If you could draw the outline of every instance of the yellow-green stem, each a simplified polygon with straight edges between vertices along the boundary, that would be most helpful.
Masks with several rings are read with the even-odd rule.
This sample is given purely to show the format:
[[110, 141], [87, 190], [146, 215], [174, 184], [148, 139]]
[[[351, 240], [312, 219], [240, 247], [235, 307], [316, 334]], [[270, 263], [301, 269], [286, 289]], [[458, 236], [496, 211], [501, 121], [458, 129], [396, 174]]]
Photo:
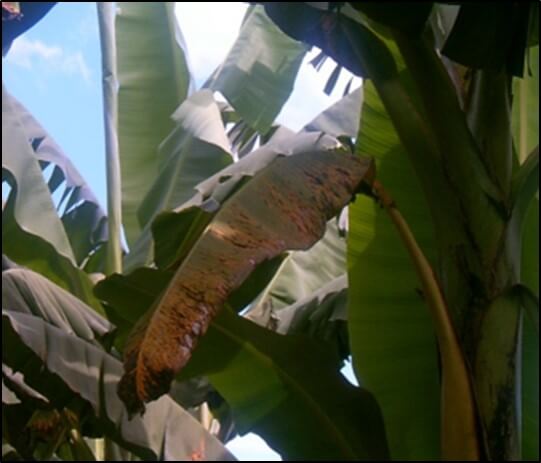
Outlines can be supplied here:
[[476, 407], [468, 369], [442, 292], [430, 264], [418, 244], [410, 228], [391, 197], [378, 180], [372, 184], [374, 194], [388, 213], [411, 258], [418, 276], [421, 282], [425, 300], [428, 306], [434, 325], [440, 350], [442, 369], [441, 422], [441, 452], [443, 460], [475, 461], [480, 459], [480, 449], [476, 424]]

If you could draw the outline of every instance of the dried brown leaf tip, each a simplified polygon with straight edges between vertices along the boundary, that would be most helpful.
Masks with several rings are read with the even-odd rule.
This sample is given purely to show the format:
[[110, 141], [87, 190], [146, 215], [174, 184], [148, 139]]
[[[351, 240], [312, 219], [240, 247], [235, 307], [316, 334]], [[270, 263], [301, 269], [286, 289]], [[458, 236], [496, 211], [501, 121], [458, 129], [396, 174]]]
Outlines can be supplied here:
[[371, 183], [374, 176], [373, 160], [358, 157], [338, 150], [307, 152], [276, 159], [229, 199], [211, 222], [176, 272], [168, 287], [156, 303], [154, 310], [138, 323], [131, 335], [124, 352], [125, 373], [119, 385], [118, 392], [131, 414], [144, 411], [144, 402], [151, 401], [168, 392], [172, 379], [188, 361], [199, 337], [204, 334], [213, 318], [223, 306], [231, 292], [242, 284], [258, 264], [288, 250], [308, 249], [322, 237], [327, 221], [348, 204], [364, 183]]

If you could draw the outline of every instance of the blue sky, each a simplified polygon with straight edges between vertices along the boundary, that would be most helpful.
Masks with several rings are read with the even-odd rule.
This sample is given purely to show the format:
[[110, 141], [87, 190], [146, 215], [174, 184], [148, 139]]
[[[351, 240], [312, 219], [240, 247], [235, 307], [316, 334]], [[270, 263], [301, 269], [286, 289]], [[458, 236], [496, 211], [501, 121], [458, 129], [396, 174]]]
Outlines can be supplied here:
[[[70, 157], [83, 176], [91, 186], [102, 205], [106, 205], [105, 166], [101, 82], [101, 64], [95, 3], [83, 2], [61, 2], [38, 24], [15, 42], [2, 67], [3, 81], [8, 91], [24, 104]], [[235, 38], [247, 5], [242, 3], [222, 3], [185, 2], [177, 4], [176, 13], [188, 47], [190, 64], [198, 88], [224, 58]], [[281, 123], [296, 131], [327, 107], [339, 99], [350, 76], [343, 72], [331, 97], [322, 93], [326, 81], [334, 66], [329, 61], [318, 73], [306, 63], [315, 55], [315, 50], [307, 57], [297, 80], [293, 94], [278, 118]], [[279, 456], [270, 450], [258, 436], [250, 435], [229, 444], [232, 451], [242, 460], [278, 460]], [[351, 367], [347, 367], [346, 375], [352, 379]]]

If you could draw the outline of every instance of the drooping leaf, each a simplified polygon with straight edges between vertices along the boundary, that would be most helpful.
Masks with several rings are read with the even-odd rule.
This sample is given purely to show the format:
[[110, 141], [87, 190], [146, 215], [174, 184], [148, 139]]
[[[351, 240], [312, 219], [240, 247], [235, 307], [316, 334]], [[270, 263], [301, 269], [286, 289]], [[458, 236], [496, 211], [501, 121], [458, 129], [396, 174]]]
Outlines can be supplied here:
[[[2, 388], [4, 394], [4, 388], [8, 389], [10, 394], [14, 394], [18, 402], [14, 403], [20, 403], [19, 398], [24, 399], [26, 401], [30, 400], [33, 405], [37, 406], [37, 404], [42, 406], [49, 402], [46, 397], [30, 387], [24, 380], [24, 376], [19, 372], [14, 372], [11, 368], [4, 364], [2, 364]], [[9, 396], [12, 401], [14, 396]]]
[[[29, 275], [20, 270], [11, 270], [3, 273], [12, 283], [4, 289], [10, 294], [2, 302], [17, 310], [3, 311], [3, 361], [13, 369], [22, 372], [26, 383], [48, 399], [55, 407], [62, 409], [65, 405], [79, 403], [88, 404], [99, 424], [100, 431], [143, 459], [187, 460], [193, 452], [202, 450], [206, 458], [213, 459], [232, 458], [219, 442], [208, 434], [206, 430], [185, 411], [167, 397], [151, 405], [146, 416], [129, 421], [124, 407], [118, 398], [115, 390], [122, 371], [121, 362], [105, 351], [94, 339], [109, 322], [91, 313], [91, 309], [80, 304], [75, 304], [65, 292], [44, 281], [39, 284], [26, 285]], [[40, 283], [39, 278], [34, 276], [30, 281]]]
[[[106, 222], [106, 216], [93, 192], [82, 176], [62, 149], [22, 104], [10, 94], [4, 96], [10, 99], [13, 112], [17, 114], [27, 139], [31, 144], [37, 159], [44, 165], [54, 165], [54, 170], [49, 183], [49, 189], [53, 194], [64, 181], [64, 189], [63, 196], [68, 203], [75, 205], [65, 209], [60, 215], [76, 260], [80, 264], [99, 244], [107, 239]], [[85, 223], [77, 223], [83, 216]]]
[[195, 187], [196, 194], [188, 201], [171, 212], [162, 213], [155, 219], [152, 225], [152, 230], [155, 242], [155, 262], [159, 268], [176, 268], [187, 255], [207, 225], [226, 200], [246, 182], [272, 162], [278, 155], [290, 155], [312, 150], [316, 151], [336, 148], [336, 140], [320, 133], [301, 133], [295, 136], [285, 129], [285, 136], [274, 136], [268, 143], [207, 179]]
[[158, 146], [173, 128], [174, 124], [170, 117], [178, 106], [188, 96], [191, 80], [185, 53], [186, 48], [174, 14], [174, 2], [123, 2], [118, 4], [118, 11], [116, 20], [117, 54], [117, 63], [119, 90], [118, 101], [118, 139], [121, 159], [123, 223], [129, 245], [133, 243], [142, 227], [138, 222], [136, 213], [158, 172], [160, 163], [157, 153]]
[[[298, 302], [313, 300], [313, 292], [344, 274], [346, 270], [346, 256], [345, 241], [341, 236], [336, 223], [329, 221], [325, 236], [308, 251], [291, 252], [265, 291], [249, 310], [247, 317], [264, 326], [269, 326], [269, 317], [281, 315], [274, 312], [292, 304], [296, 306]], [[358, 132], [362, 99], [362, 89], [358, 89], [323, 111], [311, 122], [304, 127], [302, 131], [311, 132], [322, 132], [337, 137], [343, 136], [355, 137]], [[306, 307], [303, 303], [299, 307]], [[280, 326], [275, 327], [280, 331]]]
[[[322, 132], [336, 137], [343, 136], [353, 137], [357, 132], [361, 100], [359, 90], [326, 109], [304, 128], [303, 132], [312, 132], [311, 135], [295, 135], [283, 127], [279, 127], [266, 144], [237, 163], [226, 168], [197, 186], [198, 193], [185, 204], [177, 208], [175, 212], [163, 213], [151, 224], [155, 240], [155, 261], [159, 267], [164, 268], [180, 262], [185, 256], [225, 199], [229, 197], [246, 177], [251, 177], [275, 158], [279, 153], [290, 154], [301, 152], [308, 149], [330, 148], [334, 144], [318, 134]], [[127, 270], [133, 269], [142, 262], [137, 259], [140, 250], [139, 241], [126, 259]]]
[[2, 307], [7, 310], [36, 316], [64, 331], [97, 345], [114, 328], [111, 324], [70, 293], [55, 285], [41, 275], [25, 269], [13, 269], [2, 272]]
[[[130, 332], [136, 323], [152, 305], [157, 293], [163, 292], [174, 274], [170, 271], [161, 269], [160, 273], [154, 269], [143, 267], [137, 269], [125, 276], [118, 274], [113, 274], [99, 282], [93, 291], [99, 299], [106, 302], [105, 307], [108, 317], [116, 326], [115, 337], [115, 345], [121, 353], [124, 349], [125, 343]], [[258, 295], [271, 279], [282, 260], [283, 255], [259, 265], [242, 286], [231, 293], [227, 302], [238, 311], [243, 309]], [[131, 297], [135, 291], [139, 295], [135, 298]], [[127, 305], [124, 301], [134, 300]]]
[[[324, 460], [387, 459], [385, 433], [378, 408], [368, 392], [348, 384], [339, 374], [340, 360], [331, 347], [304, 336], [283, 336], [273, 333], [237, 316], [228, 309], [216, 317], [181, 374], [181, 378], [208, 376], [212, 384], [227, 401], [232, 408], [236, 426], [241, 433], [251, 431], [260, 434], [285, 460], [308, 459]], [[101, 296], [118, 313], [131, 313], [132, 300], [145, 301], [150, 305], [162, 290], [168, 276], [158, 270], [149, 270], [148, 282], [155, 280], [155, 285], [138, 285], [141, 280], [137, 275], [110, 277], [98, 286]], [[288, 423], [286, 430], [282, 423]]]
[[257, 265], [276, 256], [287, 249], [307, 249], [323, 236], [326, 221], [346, 205], [364, 181], [371, 181], [373, 173], [370, 160], [355, 157], [342, 151], [306, 152], [277, 159], [235, 194], [217, 214], [184, 260], [162, 297], [157, 301], [155, 310], [139, 322], [126, 346], [124, 353], [126, 373], [119, 386], [119, 393], [131, 413], [142, 410], [144, 402], [154, 399], [167, 392], [172, 378], [186, 363], [199, 337], [219, 310], [231, 291], [240, 286]]
[[[349, 209], [348, 260], [349, 295], [348, 324], [354, 369], [363, 384], [372, 391], [382, 408], [388, 435], [392, 459], [439, 459], [439, 379], [435, 338], [427, 310], [408, 256], [385, 212], [367, 198], [360, 197]], [[379, 179], [393, 194], [423, 251], [430, 257], [433, 253], [432, 227], [429, 213], [418, 182], [393, 126], [371, 83], [364, 85], [364, 100], [357, 148], [362, 153], [369, 153], [376, 158]]]
[[65, 289], [90, 306], [99, 313], [104, 312], [99, 302], [94, 296], [92, 290], [92, 283], [88, 275], [77, 267], [67, 258], [58, 253], [51, 243], [36, 235], [28, 233], [18, 224], [14, 217], [13, 208], [14, 195], [10, 195], [2, 216], [2, 239], [3, 251], [7, 253], [11, 259], [40, 274]]
[[[38, 159], [30, 143], [30, 137], [25, 128], [28, 124], [31, 134], [39, 134], [39, 127], [31, 122], [28, 113], [22, 112], [3, 87], [2, 108], [2, 151], [3, 181], [7, 181], [11, 187], [2, 213], [2, 238], [3, 252], [11, 259], [44, 275], [71, 292], [94, 308], [99, 311], [101, 307], [92, 294], [91, 285], [87, 275], [76, 267], [74, 254], [65, 229], [54, 207], [48, 186], [45, 182]], [[66, 178], [81, 180], [64, 160], [59, 162], [65, 168]], [[46, 142], [41, 155], [46, 157], [55, 153], [44, 148], [51, 145]]]
[[74, 257], [66, 234], [55, 209], [37, 159], [34, 154], [20, 114], [6, 90], [2, 86], [2, 154], [3, 182], [5, 169], [12, 177], [7, 179], [13, 181], [11, 194], [15, 196], [14, 205], [14, 216], [18, 224], [27, 232], [41, 237], [53, 245], [60, 254], [73, 261]]
[[269, 18], [262, 6], [255, 6], [249, 10], [243, 23], [237, 40], [223, 63], [205, 86], [221, 92], [245, 122], [262, 133], [267, 132], [291, 93], [296, 76], [308, 47], [284, 34]]

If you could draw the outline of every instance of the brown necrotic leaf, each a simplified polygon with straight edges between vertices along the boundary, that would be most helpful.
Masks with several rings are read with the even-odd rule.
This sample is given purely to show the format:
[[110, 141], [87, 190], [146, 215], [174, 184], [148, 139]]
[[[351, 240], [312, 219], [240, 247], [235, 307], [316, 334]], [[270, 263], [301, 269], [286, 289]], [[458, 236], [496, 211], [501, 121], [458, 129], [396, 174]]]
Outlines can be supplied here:
[[213, 318], [222, 307], [231, 291], [239, 287], [257, 265], [278, 255], [286, 250], [308, 249], [324, 235], [326, 222], [340, 211], [352, 198], [364, 183], [370, 183], [374, 175], [373, 162], [369, 159], [360, 158], [340, 150], [306, 152], [276, 159], [229, 199], [207, 227], [178, 270], [168, 286], [149, 313], [136, 325], [125, 347], [124, 356], [125, 373], [118, 387], [119, 394], [131, 414], [144, 410], [144, 403], [157, 398], [167, 392], [174, 375], [179, 372], [189, 359], [198, 339], [206, 330]]

